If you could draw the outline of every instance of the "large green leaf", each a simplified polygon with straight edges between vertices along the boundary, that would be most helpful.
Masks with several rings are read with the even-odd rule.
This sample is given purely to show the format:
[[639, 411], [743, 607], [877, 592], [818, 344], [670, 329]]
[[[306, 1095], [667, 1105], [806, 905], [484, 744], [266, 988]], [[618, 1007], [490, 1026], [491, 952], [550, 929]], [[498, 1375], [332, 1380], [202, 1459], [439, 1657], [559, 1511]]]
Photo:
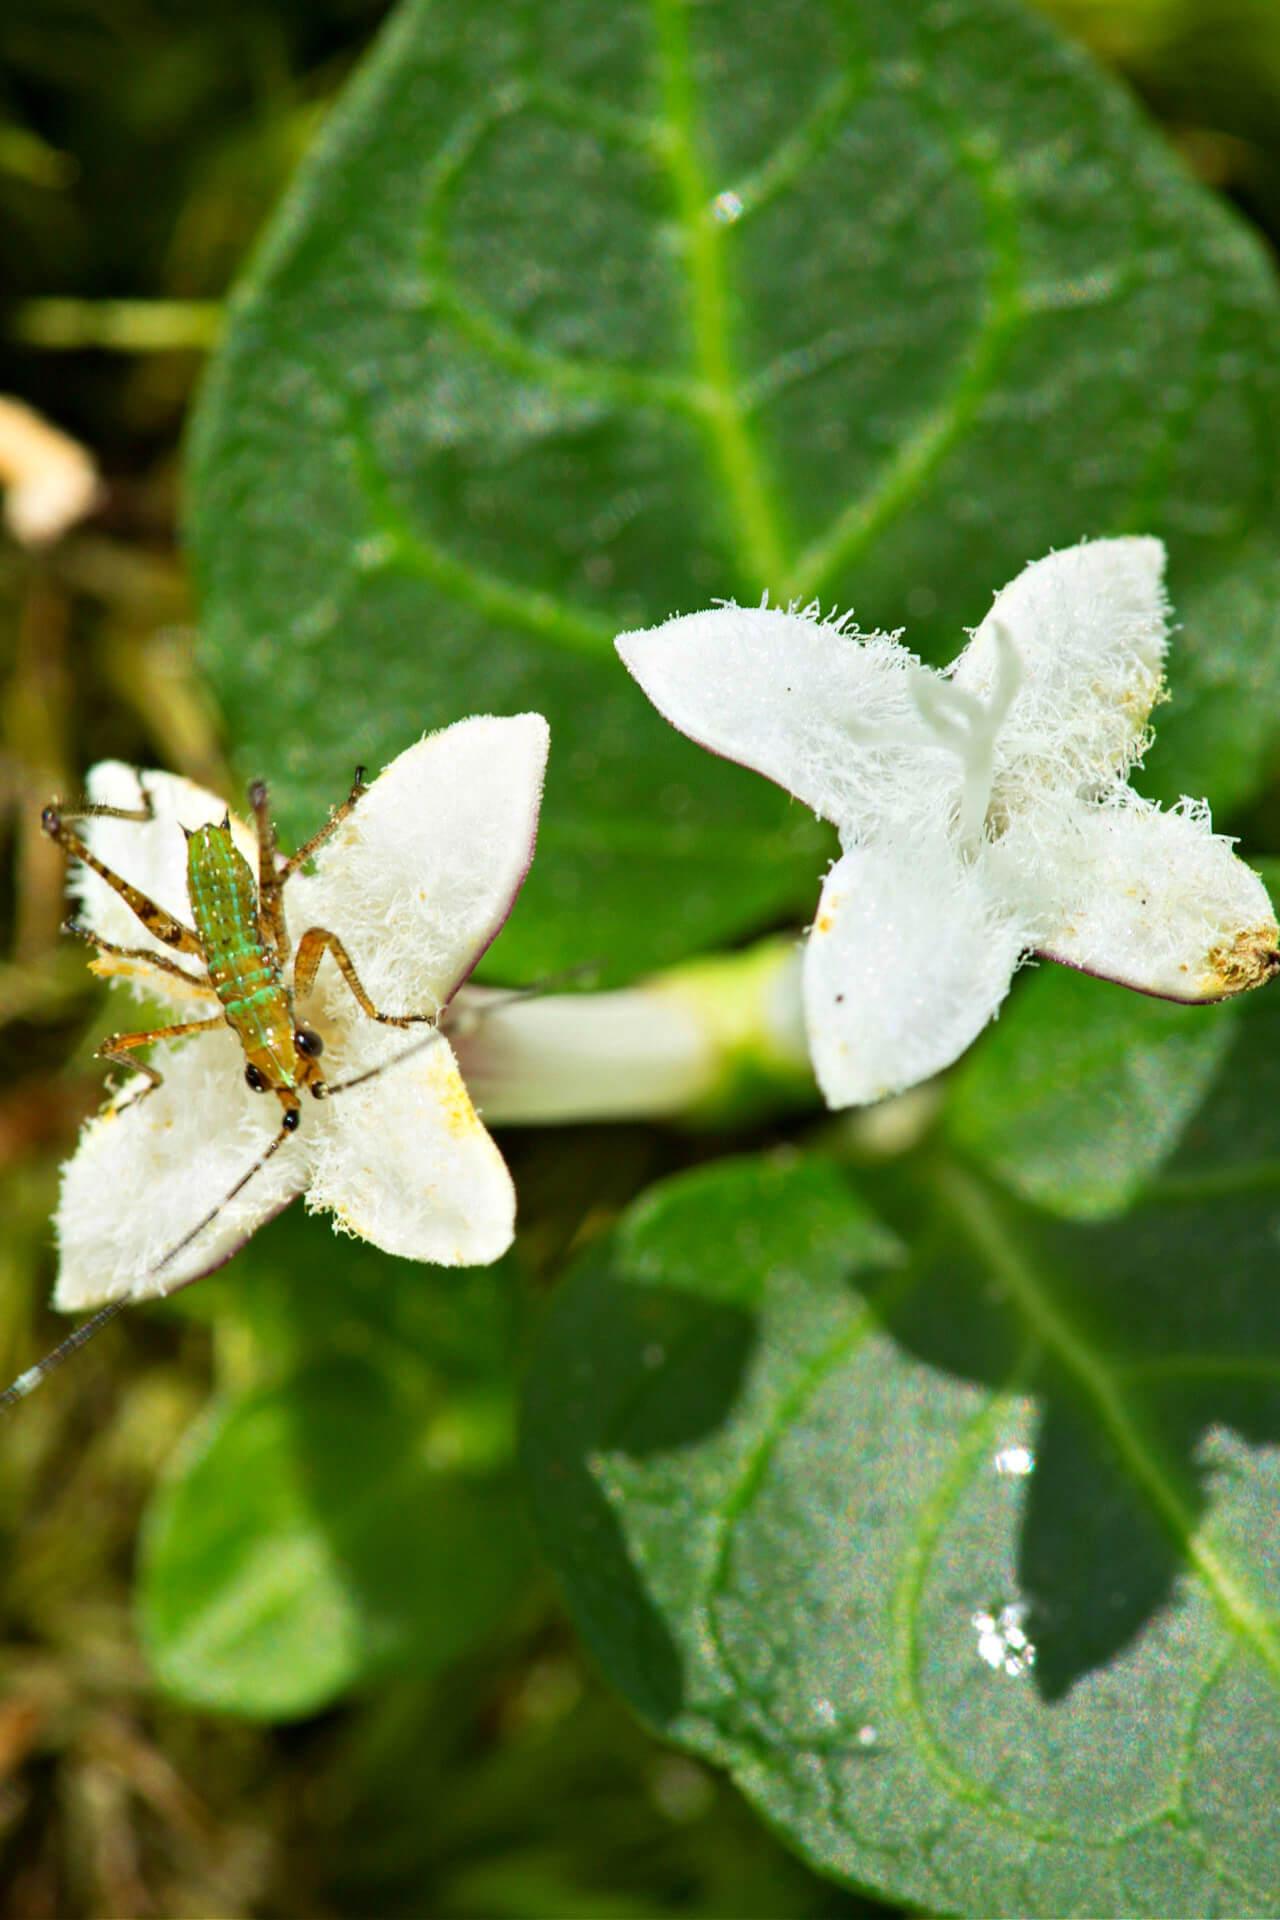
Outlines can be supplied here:
[[1180, 1141], [1232, 1045], [1236, 1007], [1187, 1008], [1151, 999], [1065, 968], [1047, 964], [1033, 980], [1022, 983], [993, 1031], [965, 1060], [948, 1087], [948, 1119], [952, 1136], [967, 1152], [982, 1161], [1016, 1192], [1050, 1211], [1088, 1220], [1122, 1212]]
[[301, 833], [343, 789], [353, 758], [378, 762], [420, 728], [475, 710], [544, 709], [555, 734], [541, 851], [501, 960], [508, 972], [598, 956], [624, 974], [810, 903], [819, 844], [812, 824], [762, 783], [710, 759], [663, 727], [610, 655], [614, 630], [729, 595], [821, 596], [946, 658], [997, 587], [1028, 558], [1087, 534], [1147, 528], [1168, 536], [1181, 634], [1153, 783], [1160, 792], [1209, 791], [1220, 805], [1253, 789], [1273, 732], [1280, 668], [1277, 519], [1280, 347], [1272, 273], [1237, 222], [1190, 183], [1115, 86], [1007, 0], [766, 0], [759, 5], [408, 0], [304, 170], [235, 308], [193, 438], [191, 526], [205, 604], [206, 656], [245, 772], [272, 772], [289, 826]]
[[[719, 1164], [657, 1188], [580, 1267], [553, 1306], [528, 1387], [525, 1446], [540, 1528], [577, 1620], [605, 1670], [651, 1724], [727, 1768], [770, 1821], [821, 1870], [933, 1911], [993, 1916], [1274, 1914], [1280, 1873], [1273, 1815], [1280, 1783], [1280, 1575], [1274, 1512], [1280, 1484], [1280, 1300], [1275, 1281], [1280, 1162], [1215, 1162], [1220, 1114], [1210, 1102], [1193, 1169], [1170, 1175], [1128, 1221], [1104, 1227], [1051, 1226], [933, 1149], [879, 1195], [882, 1210], [915, 1245], [909, 1257], [832, 1167], [791, 1159]], [[1228, 1212], [1201, 1205], [1206, 1182], [1233, 1182], [1242, 1197]]]

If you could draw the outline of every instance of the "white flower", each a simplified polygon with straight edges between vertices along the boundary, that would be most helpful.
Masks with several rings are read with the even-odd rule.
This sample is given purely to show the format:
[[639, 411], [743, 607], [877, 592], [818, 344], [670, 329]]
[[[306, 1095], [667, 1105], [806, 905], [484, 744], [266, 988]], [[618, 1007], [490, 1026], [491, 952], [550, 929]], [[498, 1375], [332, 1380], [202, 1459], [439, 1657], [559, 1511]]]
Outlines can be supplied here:
[[1262, 983], [1278, 965], [1276, 919], [1261, 882], [1212, 831], [1207, 807], [1186, 801], [1165, 812], [1128, 787], [1162, 683], [1167, 624], [1162, 543], [1146, 537], [1084, 543], [1029, 565], [997, 598], [960, 658], [940, 674], [923, 667], [897, 640], [803, 613], [725, 606], [618, 638], [619, 654], [664, 717], [706, 747], [766, 774], [837, 826], [844, 853], [828, 874], [803, 962], [806, 1022], [817, 1078], [832, 1107], [867, 1102], [909, 1086], [951, 1063], [996, 1013], [1019, 963], [1033, 952], [1168, 999], [1208, 1002]]
[[[472, 1106], [447, 1040], [440, 1036], [358, 1088], [305, 1104], [298, 1129], [234, 1200], [171, 1262], [163, 1258], [227, 1193], [278, 1131], [276, 1101], [246, 1086], [244, 1055], [230, 1027], [153, 1049], [164, 1085], [142, 1097], [136, 1076], [86, 1128], [64, 1173], [57, 1223], [61, 1260], [54, 1304], [68, 1311], [171, 1291], [228, 1260], [255, 1230], [303, 1192], [311, 1209], [332, 1211], [336, 1225], [402, 1257], [451, 1265], [490, 1263], [508, 1248], [514, 1229], [515, 1197], [507, 1167]], [[434, 1013], [446, 1006], [507, 919], [532, 857], [549, 736], [541, 715], [466, 720], [423, 739], [385, 769], [307, 870], [290, 877], [283, 897], [292, 944], [313, 925], [340, 936], [375, 1007], [395, 1015]], [[149, 824], [91, 817], [82, 834], [97, 856], [190, 926], [184, 832], [223, 818], [225, 803], [181, 778], [144, 773], [157, 815]], [[388, 1027], [365, 1016], [328, 956], [300, 1015], [324, 1040], [323, 1074], [334, 1085], [407, 1051], [424, 1030]], [[166, 1012], [147, 1026], [219, 1013], [215, 996], [141, 960], [102, 955], [94, 969], [125, 978]], [[90, 871], [73, 874], [80, 922], [115, 945], [161, 951], [126, 904]], [[103, 763], [89, 776], [92, 800], [128, 808], [138, 805], [138, 775], [118, 763]], [[234, 841], [256, 871], [256, 836], [243, 822], [233, 821]]]
[[95, 464], [86, 450], [23, 403], [0, 395], [0, 481], [5, 485], [4, 519], [10, 533], [22, 544], [33, 548], [54, 542], [98, 504], [102, 489]]

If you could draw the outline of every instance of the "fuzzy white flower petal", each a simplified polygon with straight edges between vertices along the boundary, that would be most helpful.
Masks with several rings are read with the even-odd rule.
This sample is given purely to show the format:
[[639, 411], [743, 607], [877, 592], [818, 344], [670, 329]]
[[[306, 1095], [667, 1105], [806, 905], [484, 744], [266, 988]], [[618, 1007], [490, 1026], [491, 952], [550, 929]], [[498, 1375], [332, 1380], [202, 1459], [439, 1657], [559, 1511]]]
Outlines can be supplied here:
[[[514, 1235], [516, 1198], [510, 1175], [501, 1154], [475, 1112], [448, 1042], [437, 1035], [418, 1053], [363, 1086], [335, 1095], [330, 1110], [335, 1122], [317, 1138], [315, 1165], [308, 1189], [308, 1208], [332, 1210], [337, 1226], [401, 1257], [452, 1266], [490, 1263], [506, 1251]], [[390, 1060], [412, 1042], [366, 1024], [351, 1031], [343, 1060], [344, 1074]]]
[[547, 722], [537, 713], [506, 718], [480, 717], [462, 721], [421, 739], [383, 770], [334, 837], [318, 854], [315, 874], [298, 873], [285, 894], [290, 930], [296, 942], [310, 926], [324, 927], [340, 935], [374, 1004], [391, 1014], [431, 1013], [443, 1006], [472, 970], [507, 918], [533, 856], [549, 737]]
[[984, 858], [962, 862], [944, 831], [930, 835], [886, 836], [848, 851], [830, 870], [806, 949], [804, 967], [805, 1014], [815, 1072], [828, 1105], [841, 1107], [878, 1100], [937, 1073], [962, 1053], [1001, 1006], [1021, 954], [1031, 945], [1027, 927], [1015, 923], [1004, 908]]
[[885, 815], [917, 813], [922, 783], [955, 785], [958, 767], [923, 721], [914, 691], [922, 668], [908, 651], [884, 635], [861, 636], [837, 623], [779, 609], [730, 605], [669, 620], [654, 628], [622, 634], [615, 643], [623, 662], [664, 717], [698, 744], [769, 777], [837, 826], [869, 832]]
[[1041, 790], [1070, 793], [1095, 790], [1127, 774], [1143, 749], [1150, 712], [1161, 688], [1168, 624], [1168, 604], [1164, 588], [1165, 549], [1155, 537], [1124, 537], [1086, 542], [1031, 563], [1000, 593], [949, 677], [965, 692], [986, 698], [1001, 672], [1001, 630], [1016, 650], [1022, 684], [1000, 729], [995, 773], [997, 801], [1012, 809]]
[[[141, 804], [140, 778], [152, 798], [155, 818], [147, 822], [92, 817], [70, 823], [92, 852], [180, 922], [192, 925], [187, 886], [187, 846], [182, 830], [221, 821], [227, 811], [226, 802], [187, 779], [157, 770], [137, 770], [116, 760], [97, 764], [87, 776], [88, 797], [95, 803], [133, 809]], [[73, 863], [67, 883], [76, 905], [76, 918], [112, 944], [166, 954], [194, 973], [199, 963], [174, 954], [153, 937], [121, 897], [91, 870]], [[177, 1005], [191, 1000], [193, 992], [172, 976], [105, 956], [94, 965], [99, 973], [124, 976], [149, 997], [159, 996]], [[238, 818], [231, 821], [235, 843], [256, 872], [256, 843], [252, 829]]]
[[151, 1057], [164, 1076], [163, 1086], [135, 1101], [140, 1079], [129, 1083], [119, 1103], [86, 1122], [74, 1155], [64, 1168], [56, 1224], [61, 1259], [53, 1304], [63, 1311], [78, 1312], [120, 1297], [139, 1299], [165, 1294], [222, 1264], [305, 1187], [315, 1138], [304, 1127], [322, 1116], [306, 1112], [302, 1128], [180, 1256], [153, 1273], [158, 1261], [218, 1204], [270, 1142], [280, 1125], [277, 1102], [251, 1092], [244, 1082], [242, 1054], [230, 1029], [155, 1048]]
[[1260, 878], [1233, 853], [1231, 840], [1213, 832], [1207, 806], [1186, 802], [1167, 812], [1124, 788], [1105, 807], [1064, 801], [1052, 819], [1042, 811], [1014, 823], [991, 857], [1043, 930], [1036, 945], [1044, 956], [1151, 994], [1191, 1003], [1217, 1000], [1262, 984], [1275, 972], [1280, 939], [1271, 902]]

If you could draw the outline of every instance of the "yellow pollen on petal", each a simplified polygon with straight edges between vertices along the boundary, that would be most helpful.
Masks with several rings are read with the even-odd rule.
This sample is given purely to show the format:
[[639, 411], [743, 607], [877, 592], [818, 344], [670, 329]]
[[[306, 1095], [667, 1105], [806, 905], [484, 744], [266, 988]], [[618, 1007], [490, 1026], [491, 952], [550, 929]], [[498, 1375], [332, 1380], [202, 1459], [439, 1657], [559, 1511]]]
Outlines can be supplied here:
[[1198, 983], [1201, 993], [1207, 998], [1221, 998], [1256, 988], [1270, 980], [1280, 968], [1280, 930], [1273, 922], [1237, 934], [1234, 939], [1212, 948], [1207, 957], [1207, 970]]
[[436, 1084], [434, 1090], [439, 1098], [446, 1126], [454, 1138], [465, 1138], [483, 1129], [459, 1072], [452, 1063], [445, 1063], [432, 1074]]

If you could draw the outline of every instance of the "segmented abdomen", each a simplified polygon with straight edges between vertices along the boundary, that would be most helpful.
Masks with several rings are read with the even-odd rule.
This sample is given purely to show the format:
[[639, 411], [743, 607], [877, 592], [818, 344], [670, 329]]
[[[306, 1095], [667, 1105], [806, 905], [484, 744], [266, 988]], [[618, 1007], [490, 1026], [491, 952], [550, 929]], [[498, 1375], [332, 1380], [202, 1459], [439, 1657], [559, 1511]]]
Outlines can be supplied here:
[[188, 887], [193, 919], [204, 949], [209, 978], [228, 1020], [239, 1035], [248, 1057], [267, 1053], [278, 1068], [292, 1061], [292, 1022], [288, 1000], [276, 958], [264, 945], [259, 926], [256, 889], [251, 869], [233, 845], [229, 830], [211, 825], [191, 834], [188, 845]]

